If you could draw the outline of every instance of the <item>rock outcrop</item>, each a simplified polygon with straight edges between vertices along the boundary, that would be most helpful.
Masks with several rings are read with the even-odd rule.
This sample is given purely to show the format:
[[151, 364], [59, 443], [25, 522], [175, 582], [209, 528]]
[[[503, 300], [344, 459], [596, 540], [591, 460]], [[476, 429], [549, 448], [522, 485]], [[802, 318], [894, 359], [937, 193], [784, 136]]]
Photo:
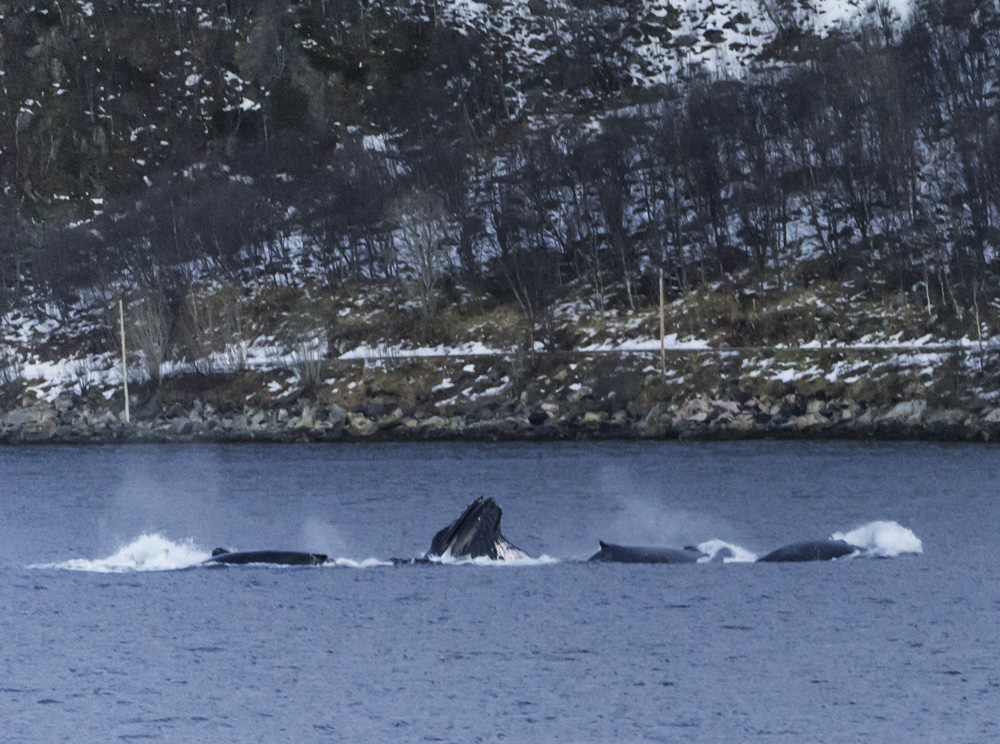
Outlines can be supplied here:
[[685, 439], [696, 440], [770, 438], [797, 439], [916, 439], [986, 441], [1000, 438], [1000, 408], [991, 407], [980, 410], [930, 407], [925, 400], [908, 400], [887, 407], [867, 406], [851, 400], [807, 400], [793, 394], [774, 400], [751, 399], [740, 401], [699, 397], [657, 403], [645, 410], [633, 405], [613, 411], [591, 410], [577, 401], [546, 402], [539, 406], [510, 403], [492, 408], [451, 406], [447, 416], [429, 407], [356, 406], [352, 411], [338, 405], [299, 401], [268, 409], [246, 406], [241, 410], [220, 409], [197, 401], [187, 410], [146, 414], [126, 423], [121, 411], [73, 405], [69, 397], [17, 407], [0, 417], [0, 443], [210, 442], [286, 442], [472, 440], [641, 439]]

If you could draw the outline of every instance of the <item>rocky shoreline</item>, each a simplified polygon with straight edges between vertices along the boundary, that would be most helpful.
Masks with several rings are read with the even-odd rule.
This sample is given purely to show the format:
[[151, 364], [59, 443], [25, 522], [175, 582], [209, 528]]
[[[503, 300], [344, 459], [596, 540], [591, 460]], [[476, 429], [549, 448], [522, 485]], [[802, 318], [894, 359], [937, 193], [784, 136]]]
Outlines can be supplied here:
[[494, 407], [453, 410], [446, 416], [424, 408], [392, 408], [376, 402], [346, 408], [331, 403], [294, 402], [273, 408], [214, 406], [195, 401], [190, 407], [137, 415], [127, 424], [122, 411], [76, 404], [69, 396], [14, 408], [0, 417], [0, 444], [76, 444], [210, 442], [325, 442], [469, 440], [473, 441], [622, 440], [849, 439], [992, 441], [1000, 439], [1000, 406], [977, 410], [929, 407], [925, 400], [913, 399], [886, 406], [869, 406], [845, 399], [827, 401], [788, 394], [774, 401], [751, 398], [743, 402], [700, 397], [660, 402], [643, 411], [634, 403], [610, 413], [604, 410], [590, 410], [569, 401], [528, 405], [515, 401]]

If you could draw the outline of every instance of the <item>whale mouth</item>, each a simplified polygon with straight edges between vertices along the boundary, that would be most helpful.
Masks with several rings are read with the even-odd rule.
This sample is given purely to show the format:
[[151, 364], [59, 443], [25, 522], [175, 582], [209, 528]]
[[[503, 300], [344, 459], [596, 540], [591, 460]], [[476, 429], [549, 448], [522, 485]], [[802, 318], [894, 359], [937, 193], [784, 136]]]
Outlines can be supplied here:
[[511, 543], [503, 536], [500, 526], [502, 511], [493, 498], [479, 497], [469, 505], [457, 519], [435, 535], [426, 557], [473, 558], [488, 558], [494, 560], [507, 561], [523, 559], [528, 557], [527, 553]]

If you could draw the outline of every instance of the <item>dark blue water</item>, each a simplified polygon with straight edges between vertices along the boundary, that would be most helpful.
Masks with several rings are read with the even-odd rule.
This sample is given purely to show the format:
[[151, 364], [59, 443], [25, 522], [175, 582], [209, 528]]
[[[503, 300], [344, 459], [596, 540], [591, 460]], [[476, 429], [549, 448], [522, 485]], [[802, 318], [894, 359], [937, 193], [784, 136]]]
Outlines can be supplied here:
[[[1000, 739], [1000, 503], [996, 496], [1000, 451], [993, 447], [832, 443], [592, 444], [555, 445], [217, 446], [0, 449], [0, 739], [6, 742], [179, 742], [762, 741], [986, 742]], [[494, 495], [503, 507], [506, 537], [531, 554], [556, 559], [513, 565], [149, 569], [193, 562], [215, 547], [308, 549], [355, 561], [422, 554], [433, 535], [477, 495]], [[599, 540], [678, 546], [717, 538], [759, 554], [794, 540], [826, 537], [876, 520], [896, 521], [922, 540], [922, 554], [808, 564], [587, 565]]]

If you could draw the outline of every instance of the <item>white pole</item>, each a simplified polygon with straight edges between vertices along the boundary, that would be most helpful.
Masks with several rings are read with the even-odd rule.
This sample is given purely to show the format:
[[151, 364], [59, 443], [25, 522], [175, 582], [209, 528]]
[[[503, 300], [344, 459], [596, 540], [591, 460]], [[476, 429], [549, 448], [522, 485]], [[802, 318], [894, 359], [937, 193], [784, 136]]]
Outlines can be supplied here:
[[661, 369], [664, 376], [666, 375], [665, 350], [664, 341], [665, 330], [664, 307], [664, 276], [662, 267], [659, 271], [659, 313], [660, 335], [660, 343]]
[[126, 358], [125, 333], [124, 325], [123, 302], [119, 298], [120, 331], [122, 358], [122, 366], [123, 382], [125, 406], [124, 410], [125, 414], [125, 422], [130, 424], [130, 412], [129, 403], [127, 363]]

